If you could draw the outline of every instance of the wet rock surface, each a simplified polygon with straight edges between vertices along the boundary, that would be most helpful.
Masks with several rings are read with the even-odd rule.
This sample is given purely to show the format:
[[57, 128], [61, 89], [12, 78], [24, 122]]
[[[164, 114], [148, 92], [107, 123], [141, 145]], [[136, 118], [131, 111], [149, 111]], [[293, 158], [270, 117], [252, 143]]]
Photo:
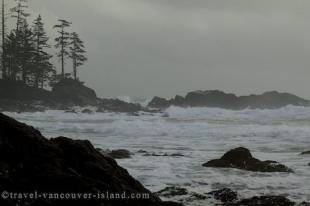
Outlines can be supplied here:
[[167, 187], [162, 190], [159, 191], [155, 194], [161, 195], [159, 196], [170, 197], [181, 196], [186, 195], [188, 194], [188, 190], [185, 188], [183, 188], [175, 186], [170, 186], [172, 187]]
[[268, 161], [262, 161], [257, 159], [253, 157], [248, 149], [240, 147], [240, 148], [233, 149], [223, 155], [220, 159], [216, 159], [208, 161], [208, 162], [202, 165], [205, 167], [226, 168], [233, 168], [251, 171], [262, 172], [293, 172], [293, 171], [284, 165], [278, 163], [274, 161], [266, 160]]
[[237, 200], [238, 196], [238, 194], [230, 189], [228, 188], [222, 188], [224, 189], [216, 190], [217, 191], [212, 191], [206, 194], [212, 195], [215, 198], [213, 199], [219, 200], [223, 202], [232, 202], [236, 200]]
[[130, 151], [123, 149], [119, 149], [121, 150], [113, 150], [107, 153], [107, 155], [108, 155], [115, 159], [122, 159], [131, 158], [132, 153], [131, 155]]
[[[101, 206], [105, 205], [112, 206], [149, 206], [158, 206], [165, 205], [160, 199], [145, 188], [136, 180], [123, 168], [118, 165], [115, 160], [107, 156], [103, 155], [94, 148], [89, 141], [77, 140], [72, 140], [64, 137], [60, 137], [49, 140], [42, 136], [40, 132], [32, 127], [26, 125], [4, 115], [0, 114], [0, 191], [25, 192], [78, 192], [97, 193], [97, 191], [115, 193], [140, 194], [144, 193], [149, 195], [149, 198], [132, 200], [127, 199], [115, 200], [98, 200], [78, 201], [28, 200], [20, 201], [19, 205], [23, 206], [30, 205], [42, 205], [61, 206], [74, 205], [78, 206], [83, 205]], [[3, 206], [16, 205], [16, 200], [9, 201], [1, 200], [0, 205]]]

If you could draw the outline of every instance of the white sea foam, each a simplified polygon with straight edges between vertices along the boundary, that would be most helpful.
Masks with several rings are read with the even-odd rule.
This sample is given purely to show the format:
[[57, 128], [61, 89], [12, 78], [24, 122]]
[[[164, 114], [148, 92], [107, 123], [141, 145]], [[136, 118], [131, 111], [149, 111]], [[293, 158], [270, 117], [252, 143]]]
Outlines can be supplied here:
[[[144, 156], [138, 152], [130, 159], [120, 160], [119, 163], [151, 190], [156, 191], [168, 185], [178, 185], [199, 193], [205, 193], [211, 190], [225, 186], [238, 191], [241, 197], [247, 197], [266, 194], [285, 195], [296, 201], [310, 201], [310, 175], [309, 168], [310, 156], [302, 156], [298, 153], [310, 149], [310, 108], [289, 106], [275, 110], [253, 110], [249, 109], [238, 111], [210, 108], [187, 108], [169, 107], [164, 114], [133, 116], [128, 116], [124, 114], [105, 113], [85, 114], [72, 114], [59, 111], [49, 111], [42, 113], [25, 113], [21, 114], [7, 113], [11, 116], [38, 128], [48, 137], [53, 137], [61, 135], [73, 138], [90, 139], [96, 147], [115, 149], [123, 148], [135, 152], [142, 149], [152, 153], [163, 154], [182, 153], [184, 157], [166, 157]], [[269, 159], [278, 161], [292, 168], [296, 172], [291, 174], [279, 173], [259, 173], [243, 171], [232, 169], [219, 169], [205, 168], [200, 165], [211, 159], [221, 157], [227, 150], [243, 145], [251, 150], [254, 156], [263, 160]], [[190, 205], [199, 205], [197, 201]]]

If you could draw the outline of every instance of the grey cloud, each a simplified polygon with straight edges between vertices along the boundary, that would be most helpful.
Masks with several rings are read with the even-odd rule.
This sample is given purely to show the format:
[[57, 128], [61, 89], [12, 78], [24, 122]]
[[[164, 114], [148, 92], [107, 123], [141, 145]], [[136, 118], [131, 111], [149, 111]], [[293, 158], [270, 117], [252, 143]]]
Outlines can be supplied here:
[[[31, 0], [31, 7], [37, 13], [41, 13], [45, 16], [49, 29], [55, 23], [57, 17], [67, 18], [74, 23], [74, 29], [79, 31], [86, 42], [88, 49], [89, 62], [80, 70], [81, 78], [89, 85], [97, 89], [99, 95], [113, 97], [122, 95], [139, 96], [148, 96], [157, 95], [169, 97], [178, 94], [184, 94], [188, 91], [196, 89], [221, 89], [228, 92], [235, 92], [239, 94], [258, 93], [268, 90], [276, 90], [292, 92], [305, 97], [310, 98], [307, 88], [309, 84], [310, 68], [309, 58], [310, 54], [310, 25], [309, 21], [310, 1], [302, 0], [192, 0], [62, 0]], [[48, 31], [53, 34], [52, 28]]]

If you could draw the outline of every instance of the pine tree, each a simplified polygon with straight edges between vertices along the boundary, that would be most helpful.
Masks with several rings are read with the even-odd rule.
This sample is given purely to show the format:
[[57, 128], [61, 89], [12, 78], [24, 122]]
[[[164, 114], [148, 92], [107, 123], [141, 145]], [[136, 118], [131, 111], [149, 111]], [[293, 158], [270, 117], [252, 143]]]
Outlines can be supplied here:
[[70, 37], [70, 33], [66, 31], [66, 28], [70, 27], [71, 23], [65, 20], [61, 19], [59, 19], [59, 24], [54, 26], [54, 28], [58, 29], [59, 36], [55, 39], [56, 43], [55, 47], [58, 49], [59, 49], [59, 51], [57, 55], [61, 60], [61, 75], [63, 80], [65, 77], [65, 72], [64, 68], [65, 64], [65, 58], [69, 56], [68, 48], [70, 41], [69, 43]]
[[74, 31], [71, 35], [70, 50], [70, 58], [72, 59], [73, 71], [74, 79], [77, 80], [77, 69], [78, 67], [83, 65], [87, 60], [87, 59], [84, 54], [86, 53], [84, 43], [79, 37], [79, 35], [75, 32]]
[[16, 58], [17, 60], [18, 68], [20, 68], [21, 73], [21, 77], [23, 81], [23, 82], [28, 83], [30, 80], [30, 76], [32, 73], [32, 68], [35, 66], [34, 61], [35, 55], [35, 51], [34, 36], [32, 30], [30, 29], [28, 24], [26, 20], [24, 19], [23, 25], [21, 25], [20, 32], [20, 41], [21, 39], [18, 55]]
[[49, 76], [49, 74], [54, 72], [54, 70], [53, 66], [50, 62], [52, 55], [48, 54], [46, 51], [50, 46], [48, 43], [48, 38], [44, 28], [44, 24], [43, 24], [41, 16], [40, 15], [35, 19], [34, 24], [33, 31], [35, 46], [35, 53], [34, 62], [35, 66], [33, 68], [34, 79], [34, 83], [33, 85], [38, 88], [40, 83], [41, 88], [45, 87], [44, 86], [44, 82], [48, 80]]
[[15, 37], [15, 43], [14, 41], [12, 45], [13, 47], [13, 53], [14, 53], [10, 59], [12, 68], [11, 69], [11, 78], [16, 81], [17, 75], [20, 69], [19, 65], [19, 59], [21, 56], [20, 52], [22, 47], [22, 41], [24, 37], [22, 33], [23, 33], [22, 29], [23, 29], [26, 18], [30, 15], [29, 13], [25, 12], [25, 9], [28, 8], [27, 4], [27, 0], [15, 0], [17, 4], [17, 5], [10, 10], [12, 13], [12, 17], [17, 19], [16, 20]]
[[16, 6], [11, 9], [13, 19], [14, 18], [16, 18], [16, 32], [18, 33], [23, 24], [24, 20], [25, 19], [29, 16], [31, 15], [24, 10], [28, 8], [27, 4], [28, 0], [15, 0], [17, 4]]
[[11, 79], [15, 79], [12, 77], [15, 76], [16, 72], [16, 67], [17, 69], [16, 62], [12, 60], [16, 59], [15, 58], [15, 49], [16, 39], [16, 35], [14, 31], [11, 31], [9, 35], [7, 35], [7, 36], [4, 43], [4, 47], [6, 52], [5, 55], [6, 55], [5, 58], [7, 60], [6, 63], [7, 73], [7, 77]]

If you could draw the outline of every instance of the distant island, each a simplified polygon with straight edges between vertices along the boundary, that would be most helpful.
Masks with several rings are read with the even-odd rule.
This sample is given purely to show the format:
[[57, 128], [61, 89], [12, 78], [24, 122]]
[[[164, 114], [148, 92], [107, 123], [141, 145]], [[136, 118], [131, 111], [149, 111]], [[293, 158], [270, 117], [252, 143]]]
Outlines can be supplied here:
[[238, 96], [234, 94], [228, 94], [224, 92], [216, 90], [200, 91], [189, 92], [185, 97], [177, 96], [170, 100], [158, 97], [153, 98], [146, 107], [139, 104], [126, 102], [118, 99], [109, 99], [99, 98], [94, 90], [86, 86], [81, 81], [69, 78], [64, 78], [53, 86], [51, 90], [40, 88], [32, 87], [21, 81], [7, 80], [0, 80], [0, 111], [25, 112], [32, 112], [50, 110], [63, 110], [67, 112], [75, 112], [74, 107], [78, 106], [82, 108], [81, 112], [85, 113], [102, 112], [113, 112], [126, 113], [136, 115], [140, 112], [148, 112], [150, 113], [159, 112], [171, 106], [186, 107], [211, 107], [238, 110], [249, 108], [254, 109], [276, 109], [290, 105], [299, 106], [310, 106], [310, 101], [288, 93], [280, 93], [276, 91], [266, 92], [260, 95]]

